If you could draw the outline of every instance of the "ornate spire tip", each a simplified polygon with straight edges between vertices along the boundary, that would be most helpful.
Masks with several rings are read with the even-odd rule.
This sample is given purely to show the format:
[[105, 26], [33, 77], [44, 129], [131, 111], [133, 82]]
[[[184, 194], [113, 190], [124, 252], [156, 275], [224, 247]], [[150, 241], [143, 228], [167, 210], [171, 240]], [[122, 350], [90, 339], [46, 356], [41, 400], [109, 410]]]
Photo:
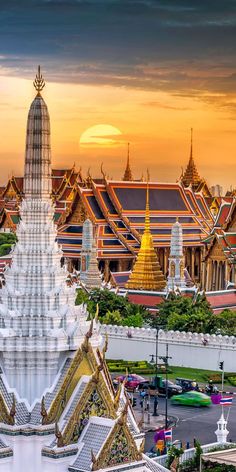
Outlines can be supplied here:
[[38, 67], [38, 71], [37, 73], [34, 81], [33, 84], [35, 88], [39, 95], [43, 89], [45, 85], [45, 82], [41, 73], [40, 64]]

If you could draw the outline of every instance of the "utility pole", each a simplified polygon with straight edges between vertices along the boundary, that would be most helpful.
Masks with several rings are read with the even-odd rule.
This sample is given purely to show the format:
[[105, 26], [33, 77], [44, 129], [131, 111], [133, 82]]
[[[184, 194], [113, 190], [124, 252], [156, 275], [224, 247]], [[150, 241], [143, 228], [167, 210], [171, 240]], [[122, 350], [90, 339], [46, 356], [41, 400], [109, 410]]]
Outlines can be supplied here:
[[168, 360], [172, 358], [172, 357], [168, 355], [168, 342], [166, 345], [166, 355], [164, 356], [160, 356], [160, 359], [162, 359], [165, 365], [166, 376], [165, 395], [165, 429], [169, 428], [168, 427]]

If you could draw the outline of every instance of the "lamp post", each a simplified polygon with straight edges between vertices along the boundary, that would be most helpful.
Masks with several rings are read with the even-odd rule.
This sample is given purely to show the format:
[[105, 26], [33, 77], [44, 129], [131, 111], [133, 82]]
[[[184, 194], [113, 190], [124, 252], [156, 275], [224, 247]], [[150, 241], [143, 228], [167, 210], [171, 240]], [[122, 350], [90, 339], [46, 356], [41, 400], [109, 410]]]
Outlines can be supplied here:
[[160, 356], [160, 359], [162, 359], [165, 365], [166, 378], [165, 393], [165, 429], [169, 428], [168, 427], [168, 360], [172, 358], [168, 354], [168, 342], [166, 345], [166, 355], [164, 356]]

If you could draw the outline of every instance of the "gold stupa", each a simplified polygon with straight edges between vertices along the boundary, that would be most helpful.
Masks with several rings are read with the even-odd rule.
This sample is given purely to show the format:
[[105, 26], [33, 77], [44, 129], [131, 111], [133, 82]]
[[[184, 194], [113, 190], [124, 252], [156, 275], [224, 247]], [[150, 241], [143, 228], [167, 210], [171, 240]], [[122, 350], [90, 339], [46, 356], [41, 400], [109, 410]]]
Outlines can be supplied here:
[[137, 257], [133, 270], [126, 285], [127, 289], [145, 290], [149, 290], [156, 291], [164, 289], [166, 285], [165, 279], [160, 267], [157, 254], [154, 248], [152, 235], [150, 231], [150, 220], [149, 197], [149, 184], [147, 183], [146, 203], [145, 222], [145, 227], [144, 232], [142, 236], [140, 248]]

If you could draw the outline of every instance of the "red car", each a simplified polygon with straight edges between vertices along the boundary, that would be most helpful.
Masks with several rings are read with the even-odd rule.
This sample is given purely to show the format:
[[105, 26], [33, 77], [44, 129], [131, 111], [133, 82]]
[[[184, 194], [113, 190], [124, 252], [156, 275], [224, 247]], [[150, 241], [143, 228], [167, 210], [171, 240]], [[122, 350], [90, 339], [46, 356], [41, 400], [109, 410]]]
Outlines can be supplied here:
[[147, 381], [146, 380], [146, 379], [136, 374], [128, 374], [128, 376], [124, 375], [117, 376], [115, 380], [118, 382], [122, 382], [127, 378], [126, 382], [125, 384], [126, 388], [134, 390], [135, 389], [138, 387], [139, 383]]

